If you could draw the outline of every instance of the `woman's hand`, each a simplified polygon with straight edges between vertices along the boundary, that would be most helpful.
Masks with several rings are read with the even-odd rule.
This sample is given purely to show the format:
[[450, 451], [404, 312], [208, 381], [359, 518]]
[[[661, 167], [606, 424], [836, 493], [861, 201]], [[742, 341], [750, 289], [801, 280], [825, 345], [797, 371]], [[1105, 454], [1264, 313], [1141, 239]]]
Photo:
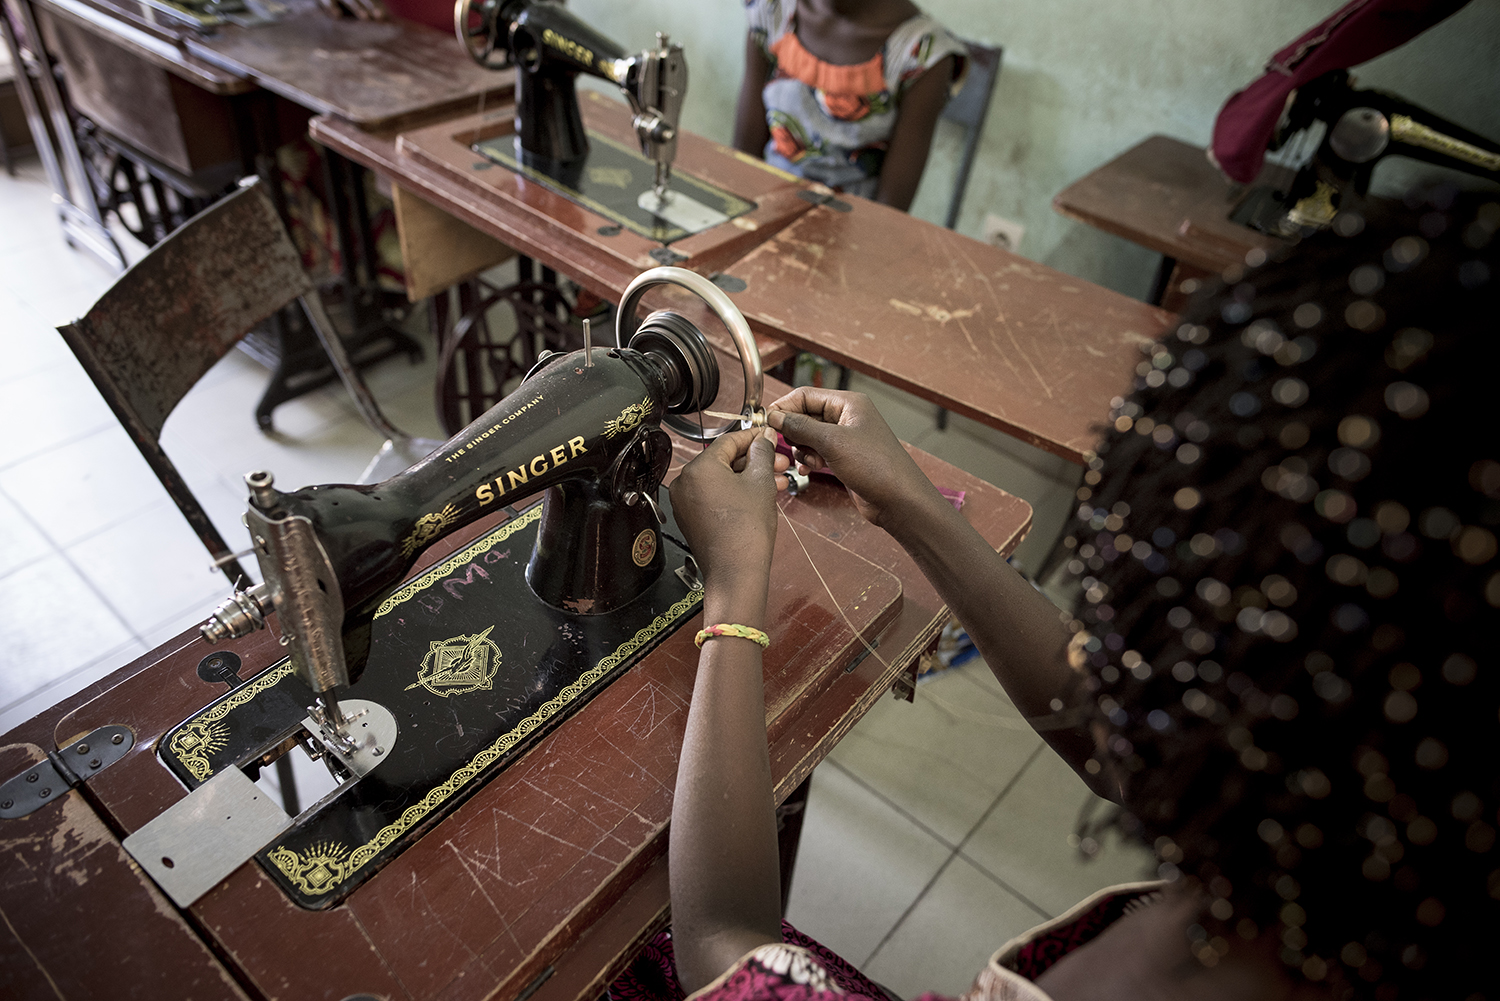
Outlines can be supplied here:
[[767, 421], [793, 445], [795, 458], [804, 472], [828, 469], [846, 485], [861, 516], [888, 531], [918, 502], [930, 502], [938, 493], [902, 446], [868, 397], [861, 394], [804, 386], [769, 405]]
[[674, 513], [708, 586], [753, 580], [767, 582], [777, 526], [776, 495], [778, 474], [789, 466], [789, 460], [775, 453], [774, 434], [763, 429], [728, 433], [714, 440], [704, 452], [689, 462], [669, 489]]

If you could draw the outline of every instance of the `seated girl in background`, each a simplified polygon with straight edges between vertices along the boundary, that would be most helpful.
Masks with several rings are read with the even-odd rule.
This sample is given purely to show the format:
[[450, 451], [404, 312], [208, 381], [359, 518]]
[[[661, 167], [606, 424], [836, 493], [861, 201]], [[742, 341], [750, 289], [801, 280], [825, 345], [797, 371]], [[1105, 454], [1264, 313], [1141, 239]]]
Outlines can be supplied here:
[[948, 98], [960, 88], [968, 60], [965, 45], [906, 0], [746, 0], [749, 27], [745, 72], [737, 108], [734, 145], [796, 175], [904, 210], [909, 208], [925, 166], [935, 125]]
[[[1120, 805], [1107, 823], [1155, 848], [1161, 880], [1108, 889], [998, 951], [965, 996], [968, 1001], [1154, 998], [1253, 1001], [1495, 999], [1491, 944], [1500, 921], [1499, 677], [1491, 650], [1500, 627], [1500, 442], [1493, 409], [1494, 317], [1500, 305], [1500, 207], [1439, 190], [1394, 220], [1348, 213], [1285, 262], [1226, 275], [1235, 285], [1190, 307], [1181, 326], [1149, 349], [1156, 364], [1129, 400], [1116, 400], [1067, 545], [1084, 592], [1075, 611], [1061, 613], [1008, 566], [926, 479], [865, 396], [804, 387], [772, 405], [767, 420], [795, 446], [798, 463], [840, 477], [862, 515], [898, 540], [962, 622], [1017, 708], [1093, 789]], [[767, 431], [722, 436], [672, 483], [673, 508], [705, 576], [706, 630], [681, 753], [669, 847], [672, 924], [611, 989], [613, 999], [700, 997], [700, 1001], [833, 1001], [839, 994], [889, 1001], [881, 987], [780, 919], [777, 847], [761, 668], [780, 467]]]

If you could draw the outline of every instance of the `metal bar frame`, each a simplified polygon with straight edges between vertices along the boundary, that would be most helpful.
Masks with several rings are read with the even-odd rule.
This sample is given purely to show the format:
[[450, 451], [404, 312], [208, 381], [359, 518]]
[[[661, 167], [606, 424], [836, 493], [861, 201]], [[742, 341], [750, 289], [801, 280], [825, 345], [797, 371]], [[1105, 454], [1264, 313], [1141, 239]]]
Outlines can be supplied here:
[[55, 78], [51, 56], [47, 54], [30, 0], [0, 0], [14, 13], [32, 47], [36, 72], [36, 83], [41, 91], [40, 103], [32, 88], [31, 69], [7, 18], [0, 15], [0, 27], [16, 68], [15, 82], [36, 148], [55, 194], [60, 224], [69, 245], [89, 252], [107, 266], [122, 273], [127, 266], [122, 249], [104, 223], [77, 146], [68, 109]]

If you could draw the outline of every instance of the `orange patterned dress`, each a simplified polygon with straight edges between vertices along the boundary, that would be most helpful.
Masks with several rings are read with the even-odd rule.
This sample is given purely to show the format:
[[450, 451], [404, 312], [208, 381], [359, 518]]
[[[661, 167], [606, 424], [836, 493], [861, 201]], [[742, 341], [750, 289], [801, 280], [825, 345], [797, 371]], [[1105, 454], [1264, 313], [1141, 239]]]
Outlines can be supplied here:
[[745, 0], [751, 36], [763, 50], [772, 68], [762, 94], [771, 137], [764, 151], [766, 162], [795, 174], [863, 197], [875, 196], [880, 171], [904, 93], [918, 77], [950, 55], [954, 57], [953, 93], [961, 86], [967, 63], [967, 48], [931, 18], [920, 14], [897, 26], [875, 57], [857, 65], [838, 65], [818, 59], [803, 46], [796, 34], [796, 0]]

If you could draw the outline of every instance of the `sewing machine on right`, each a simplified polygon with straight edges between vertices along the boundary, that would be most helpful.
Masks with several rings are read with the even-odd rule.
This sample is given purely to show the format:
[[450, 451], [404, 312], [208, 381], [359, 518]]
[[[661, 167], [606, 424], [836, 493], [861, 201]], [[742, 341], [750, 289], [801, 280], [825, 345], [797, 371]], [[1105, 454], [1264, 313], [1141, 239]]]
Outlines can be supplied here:
[[1328, 228], [1347, 193], [1367, 194], [1375, 167], [1388, 156], [1399, 156], [1423, 161], [1500, 182], [1500, 143], [1465, 129], [1395, 95], [1372, 89], [1355, 89], [1355, 80], [1343, 68], [1322, 76], [1295, 92], [1278, 124], [1269, 148], [1274, 151], [1321, 136], [1317, 149], [1284, 191], [1265, 185], [1252, 188], [1230, 215], [1231, 220], [1275, 236], [1292, 236], [1303, 231]]

